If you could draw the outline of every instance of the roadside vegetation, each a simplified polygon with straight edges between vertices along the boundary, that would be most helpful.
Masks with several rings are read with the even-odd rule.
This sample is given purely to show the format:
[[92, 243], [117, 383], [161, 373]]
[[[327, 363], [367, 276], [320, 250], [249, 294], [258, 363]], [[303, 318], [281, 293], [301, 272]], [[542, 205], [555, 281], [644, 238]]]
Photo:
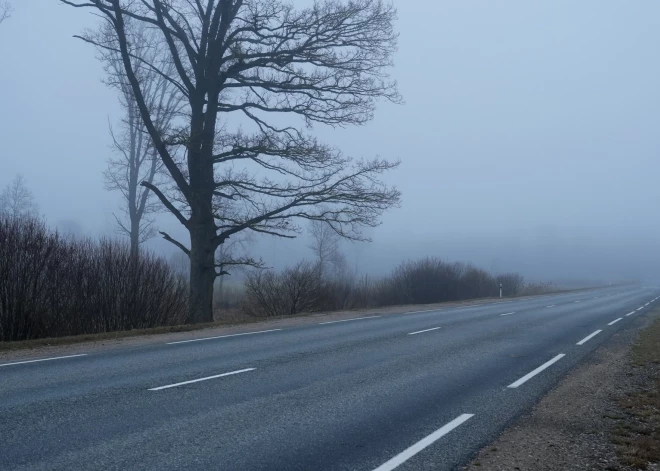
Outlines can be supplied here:
[[[145, 250], [135, 253], [128, 242], [104, 238], [98, 239], [65, 236], [49, 228], [36, 216], [19, 212], [15, 215], [0, 213], [0, 342], [88, 335], [166, 327], [165, 332], [188, 322], [187, 302], [189, 289], [187, 277], [168, 261]], [[300, 262], [279, 272], [255, 268], [247, 272], [244, 284], [216, 285], [215, 321], [221, 323], [248, 322], [264, 318], [281, 317], [307, 313], [411, 304], [428, 304], [498, 296], [500, 283], [506, 297], [535, 294], [553, 290], [552, 285], [526, 284], [522, 276], [515, 274], [493, 275], [471, 265], [447, 262], [434, 258], [405, 262], [381, 279], [351, 276], [336, 245], [330, 245], [338, 251], [317, 252], [314, 260]]]
[[[494, 275], [476, 267], [431, 258], [403, 263], [382, 280], [350, 272], [340, 249], [341, 241], [369, 242], [364, 230], [378, 226], [384, 213], [399, 206], [402, 195], [385, 178], [398, 167], [400, 161], [346, 156], [335, 143], [323, 143], [313, 133], [314, 127], [357, 127], [372, 121], [378, 102], [404, 103], [391, 72], [398, 39], [394, 26], [396, 8], [379, 0], [321, 0], [304, 7], [277, 0], [230, 2], [222, 0], [153, 2], [58, 0], [72, 9], [86, 9], [104, 20], [76, 37], [93, 47], [104, 71], [104, 83], [117, 94], [122, 115], [110, 125], [109, 136], [113, 151], [103, 175], [106, 189], [120, 195], [119, 213], [112, 214], [122, 240], [75, 238], [50, 230], [43, 221], [23, 178], [19, 175], [0, 196], [0, 342], [92, 334], [186, 324], [205, 324], [324, 311], [465, 300], [499, 295], [500, 283], [507, 297], [549, 290], [548, 285], [529, 286], [518, 274]], [[264, 262], [249, 250], [253, 237], [298, 238], [306, 233], [312, 241], [313, 261], [301, 261], [281, 271], [266, 270]], [[159, 233], [182, 257], [176, 265], [147, 251], [142, 244]], [[180, 241], [157, 225], [157, 213], [168, 214], [189, 235]], [[9, 19], [12, 8], [0, 0], [0, 22]], [[227, 275], [240, 273], [246, 283], [228, 284]]]
[[493, 275], [483, 270], [465, 263], [448, 263], [436, 258], [425, 258], [420, 260], [403, 262], [384, 278], [353, 277], [348, 273], [339, 273], [333, 276], [323, 276], [320, 262], [301, 262], [278, 273], [271, 271], [255, 271], [248, 274], [245, 286], [245, 294], [241, 307], [248, 315], [264, 317], [288, 315], [305, 312], [368, 308], [401, 305], [438, 303], [499, 296], [499, 284], [507, 297], [537, 294], [552, 291], [554, 286], [547, 284], [525, 284], [523, 276], [516, 274]]
[[612, 440], [617, 446], [620, 462], [625, 466], [635, 469], [648, 469], [651, 464], [660, 463], [660, 320], [656, 320], [650, 327], [641, 332], [638, 343], [634, 345], [632, 353], [632, 367], [636, 369], [636, 374], [643, 379], [643, 383], [618, 401], [621, 416], [617, 418], [617, 422], [612, 433]]
[[[130, 239], [133, 253], [137, 254], [140, 244], [157, 232], [188, 258], [188, 323], [213, 322], [214, 287], [218, 279], [242, 267], [263, 267], [263, 261], [229, 249], [228, 245], [250, 235], [295, 238], [309, 221], [320, 223], [346, 239], [367, 240], [361, 229], [379, 225], [381, 214], [399, 205], [400, 194], [396, 187], [386, 184], [383, 178], [400, 164], [377, 157], [358, 159], [344, 154], [334, 143], [322, 143], [312, 132], [313, 127], [342, 127], [363, 125], [373, 118], [377, 102], [403, 103], [395, 82], [390, 76], [398, 35], [394, 29], [395, 7], [379, 0], [336, 1], [323, 0], [301, 7], [280, 0], [250, 1], [110, 1], [60, 0], [62, 4], [89, 10], [103, 19], [99, 28], [86, 31], [78, 38], [94, 46], [107, 74], [106, 83], [119, 94], [124, 117], [111, 136], [117, 156], [109, 160], [105, 175], [107, 188], [122, 194], [122, 215], [115, 216], [119, 231]], [[181, 241], [154, 225], [154, 211], [168, 212], [189, 235]]]
[[108, 239], [70, 238], [48, 229], [43, 221], [34, 217], [0, 215], [0, 341], [10, 341], [97, 333], [181, 324], [186, 321], [186, 304], [187, 284], [163, 259], [145, 251], [132, 258], [129, 244]]

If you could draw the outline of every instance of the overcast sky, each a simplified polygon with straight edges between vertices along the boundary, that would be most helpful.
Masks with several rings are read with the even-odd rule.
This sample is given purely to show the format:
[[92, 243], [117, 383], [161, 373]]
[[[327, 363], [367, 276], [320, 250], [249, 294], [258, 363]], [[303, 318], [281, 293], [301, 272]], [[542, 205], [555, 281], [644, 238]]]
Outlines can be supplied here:
[[[314, 129], [324, 140], [355, 156], [401, 158], [402, 167], [387, 178], [403, 192], [403, 206], [385, 215], [382, 226], [370, 232], [375, 242], [369, 246], [345, 247], [350, 259], [365, 271], [378, 274], [402, 260], [425, 255], [469, 261], [497, 271], [514, 269], [532, 277], [551, 279], [605, 279], [653, 275], [660, 261], [660, 225], [658, 221], [660, 128], [660, 2], [608, 0], [482, 1], [398, 0], [400, 43], [392, 74], [398, 81], [405, 105], [382, 104], [369, 126], [343, 130]], [[62, 6], [57, 0], [13, 0], [15, 15], [0, 26], [0, 187], [8, 183], [17, 172], [23, 174], [49, 224], [75, 228], [92, 235], [112, 232], [112, 212], [117, 210], [118, 197], [103, 190], [102, 172], [110, 154], [108, 120], [115, 122], [120, 114], [116, 94], [101, 83], [102, 73], [93, 48], [71, 37], [95, 22], [90, 12]], [[268, 262], [279, 266], [308, 253], [303, 242], [266, 241], [256, 247]], [[159, 224], [177, 233], [177, 222], [163, 215]], [[161, 251], [171, 250], [164, 241], [153, 241], [150, 246]]]

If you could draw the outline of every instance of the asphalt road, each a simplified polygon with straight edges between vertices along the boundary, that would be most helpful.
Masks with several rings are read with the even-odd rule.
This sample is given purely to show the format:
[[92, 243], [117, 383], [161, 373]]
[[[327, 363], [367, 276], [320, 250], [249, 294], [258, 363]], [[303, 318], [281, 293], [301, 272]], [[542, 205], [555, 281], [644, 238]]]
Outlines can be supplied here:
[[146, 346], [36, 362], [0, 363], [0, 469], [104, 469], [333, 470], [449, 470], [461, 465], [594, 349], [660, 301], [660, 288], [645, 286], [629, 286], [398, 315], [374, 317], [190, 342]]

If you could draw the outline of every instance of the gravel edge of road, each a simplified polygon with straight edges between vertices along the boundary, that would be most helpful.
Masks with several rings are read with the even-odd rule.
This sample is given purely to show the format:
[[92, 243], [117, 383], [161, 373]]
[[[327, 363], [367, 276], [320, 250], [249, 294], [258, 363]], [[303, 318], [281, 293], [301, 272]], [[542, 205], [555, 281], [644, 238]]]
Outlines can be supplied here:
[[[467, 470], [522, 471], [605, 470], [609, 471], [634, 469], [621, 464], [617, 447], [612, 441], [613, 431], [622, 418], [620, 399], [649, 387], [649, 380], [644, 370], [633, 366], [632, 351], [641, 331], [660, 318], [660, 309], [655, 309], [635, 319], [627, 328], [619, 331], [595, 350], [580, 364], [571, 371], [529, 410], [521, 415], [492, 442], [481, 449], [471, 461], [460, 469]], [[647, 470], [660, 469], [657, 465], [650, 465]]]

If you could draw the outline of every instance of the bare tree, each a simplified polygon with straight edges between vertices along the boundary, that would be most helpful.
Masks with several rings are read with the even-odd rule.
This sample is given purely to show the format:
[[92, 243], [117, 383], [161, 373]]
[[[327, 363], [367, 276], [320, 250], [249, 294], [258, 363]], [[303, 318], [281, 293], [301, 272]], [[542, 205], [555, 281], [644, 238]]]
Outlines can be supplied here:
[[344, 254], [340, 250], [336, 250], [331, 256], [329, 262], [329, 267], [330, 271], [325, 275], [330, 277], [336, 281], [342, 280], [343, 281], [347, 281], [353, 278], [353, 274], [349, 270], [348, 260]]
[[7, 2], [3, 2], [5, 3], [0, 3], [0, 24], [1, 24], [7, 19], [10, 17], [13, 10], [11, 6], [12, 5]]
[[[190, 322], [212, 321], [213, 280], [225, 270], [216, 268], [216, 249], [237, 234], [247, 231], [294, 238], [302, 229], [292, 219], [324, 221], [343, 237], [362, 240], [361, 227], [378, 225], [380, 214], [399, 203], [400, 193], [382, 182], [379, 176], [399, 164], [377, 158], [363, 162], [344, 156], [338, 149], [321, 143], [304, 130], [318, 124], [333, 126], [361, 125], [371, 119], [378, 99], [400, 102], [396, 86], [387, 73], [398, 38], [393, 28], [396, 10], [380, 0], [317, 0], [311, 7], [299, 9], [282, 0], [59, 0], [74, 7], [92, 8], [108, 20], [115, 32], [118, 47], [106, 46], [88, 34], [80, 38], [100, 47], [108, 47], [119, 52], [142, 119], [163, 164], [175, 185], [172, 191], [143, 182], [190, 233], [190, 247], [164, 233], [164, 237], [190, 256]], [[160, 131], [147, 102], [145, 87], [138, 76], [141, 68], [153, 69], [179, 90], [186, 100], [186, 121], [178, 133]], [[159, 35], [177, 72], [171, 75], [160, 66], [134, 55], [129, 22], [142, 22]], [[214, 212], [214, 199], [232, 200], [241, 213], [227, 217]]]
[[[154, 215], [161, 207], [149, 189], [140, 183], [158, 184], [157, 177], [162, 175], [162, 163], [141, 118], [131, 86], [124, 71], [121, 56], [117, 51], [117, 44], [112, 27], [106, 23], [101, 28], [95, 39], [105, 47], [98, 49], [107, 75], [106, 84], [118, 90], [124, 115], [118, 135], [109, 127], [116, 155], [108, 160], [108, 168], [104, 173], [106, 189], [121, 192], [123, 218], [114, 215], [118, 232], [129, 237], [132, 257], [137, 257], [139, 245], [155, 235]], [[171, 129], [183, 97], [171, 82], [151, 68], [136, 66], [136, 75], [144, 91], [144, 99], [159, 133], [164, 133]], [[131, 54], [140, 61], [157, 64], [167, 74], [175, 73], [174, 65], [162, 51], [162, 45], [144, 22], [128, 21], [135, 27], [130, 28], [131, 42]]]
[[38, 207], [34, 201], [33, 193], [27, 188], [24, 177], [20, 174], [17, 174], [13, 181], [5, 187], [4, 191], [0, 195], [0, 214], [5, 214], [13, 218], [17, 218], [21, 216], [36, 216], [38, 212]]
[[312, 250], [316, 257], [319, 268], [319, 274], [322, 278], [327, 275], [328, 265], [341, 259], [339, 249], [340, 236], [334, 230], [331, 226], [321, 221], [312, 220], [309, 224], [307, 233], [311, 236], [312, 240], [308, 247]]

